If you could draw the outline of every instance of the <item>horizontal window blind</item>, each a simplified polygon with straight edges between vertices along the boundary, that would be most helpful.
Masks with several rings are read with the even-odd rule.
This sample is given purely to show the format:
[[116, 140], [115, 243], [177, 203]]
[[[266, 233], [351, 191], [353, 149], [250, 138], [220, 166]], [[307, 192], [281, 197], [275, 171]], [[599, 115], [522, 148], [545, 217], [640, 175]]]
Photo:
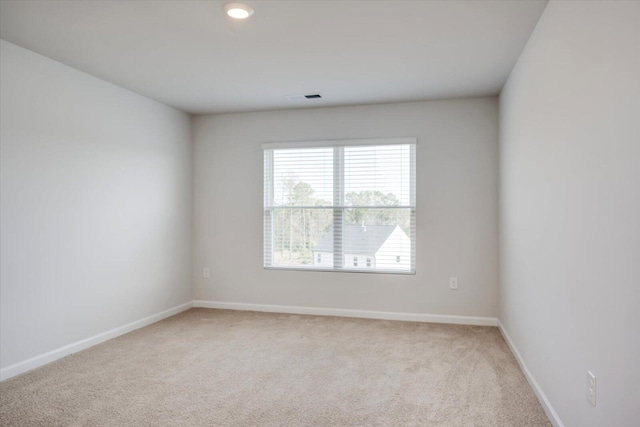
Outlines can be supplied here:
[[264, 145], [264, 266], [268, 268], [308, 269], [349, 271], [415, 273], [415, 172], [416, 138], [400, 138], [380, 140], [333, 141], [294, 144], [280, 143]]

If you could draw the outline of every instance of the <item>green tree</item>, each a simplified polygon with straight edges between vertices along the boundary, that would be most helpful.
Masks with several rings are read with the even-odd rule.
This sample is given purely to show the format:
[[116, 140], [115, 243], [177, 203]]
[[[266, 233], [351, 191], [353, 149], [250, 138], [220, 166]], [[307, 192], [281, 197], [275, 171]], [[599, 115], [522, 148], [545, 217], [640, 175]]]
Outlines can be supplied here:
[[366, 208], [366, 206], [396, 206], [400, 203], [395, 195], [391, 193], [385, 194], [379, 191], [361, 191], [359, 192], [350, 192], [345, 195], [345, 201], [348, 206], [358, 206], [347, 210], [346, 218], [348, 223], [359, 224], [364, 223], [370, 225], [377, 225], [388, 224], [393, 218], [392, 210], [388, 209], [378, 209]]
[[[327, 202], [315, 198], [313, 188], [308, 183], [297, 180], [293, 174], [280, 182], [281, 198], [278, 204], [283, 207], [274, 210], [274, 235], [275, 240], [274, 244], [276, 262], [296, 264], [313, 264], [312, 251], [316, 244], [330, 230], [333, 213], [331, 209], [315, 209], [314, 206], [327, 206]], [[301, 208], [287, 208], [287, 206], [296, 206]]]
[[[291, 210], [292, 219], [295, 215], [294, 229], [295, 228], [297, 238], [298, 237], [295, 248], [301, 263], [305, 264], [309, 263], [310, 256], [309, 243], [309, 228], [310, 220], [309, 209], [302, 208], [296, 211]], [[315, 203], [313, 195], [314, 191], [308, 183], [302, 182], [297, 182], [293, 187], [290, 196], [290, 205], [297, 206], [311, 206]]]

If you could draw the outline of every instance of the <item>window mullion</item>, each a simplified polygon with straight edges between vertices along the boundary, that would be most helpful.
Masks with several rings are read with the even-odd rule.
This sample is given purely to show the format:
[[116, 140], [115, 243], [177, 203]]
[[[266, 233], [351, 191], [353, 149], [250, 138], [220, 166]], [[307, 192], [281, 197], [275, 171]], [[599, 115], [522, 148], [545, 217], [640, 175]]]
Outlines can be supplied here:
[[334, 207], [333, 212], [333, 269], [342, 269], [344, 261], [343, 250], [343, 241], [344, 191], [344, 147], [334, 147], [333, 168], [333, 203]]

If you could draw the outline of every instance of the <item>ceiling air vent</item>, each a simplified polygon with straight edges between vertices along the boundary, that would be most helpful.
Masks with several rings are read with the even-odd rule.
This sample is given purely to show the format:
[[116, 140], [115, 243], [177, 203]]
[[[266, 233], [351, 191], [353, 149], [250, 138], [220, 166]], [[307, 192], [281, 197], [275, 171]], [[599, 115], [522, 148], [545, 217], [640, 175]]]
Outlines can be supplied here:
[[323, 95], [315, 93], [317, 94], [306, 94], [290, 95], [286, 95], [285, 97], [290, 100], [295, 101], [309, 99], [309, 100], [316, 99], [321, 99]]

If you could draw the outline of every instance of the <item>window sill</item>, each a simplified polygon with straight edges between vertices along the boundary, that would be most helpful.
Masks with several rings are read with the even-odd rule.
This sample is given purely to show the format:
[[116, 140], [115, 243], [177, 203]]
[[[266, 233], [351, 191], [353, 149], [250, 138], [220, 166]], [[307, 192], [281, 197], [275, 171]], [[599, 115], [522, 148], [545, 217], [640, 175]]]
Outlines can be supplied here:
[[317, 272], [340, 273], [353, 273], [376, 274], [410, 275], [414, 275], [416, 274], [415, 270], [408, 271], [386, 270], [379, 270], [351, 269], [332, 269], [328, 268], [324, 269], [318, 268], [294, 267], [268, 267], [264, 266], [263, 268], [266, 270], [277, 271], [299, 271]]

